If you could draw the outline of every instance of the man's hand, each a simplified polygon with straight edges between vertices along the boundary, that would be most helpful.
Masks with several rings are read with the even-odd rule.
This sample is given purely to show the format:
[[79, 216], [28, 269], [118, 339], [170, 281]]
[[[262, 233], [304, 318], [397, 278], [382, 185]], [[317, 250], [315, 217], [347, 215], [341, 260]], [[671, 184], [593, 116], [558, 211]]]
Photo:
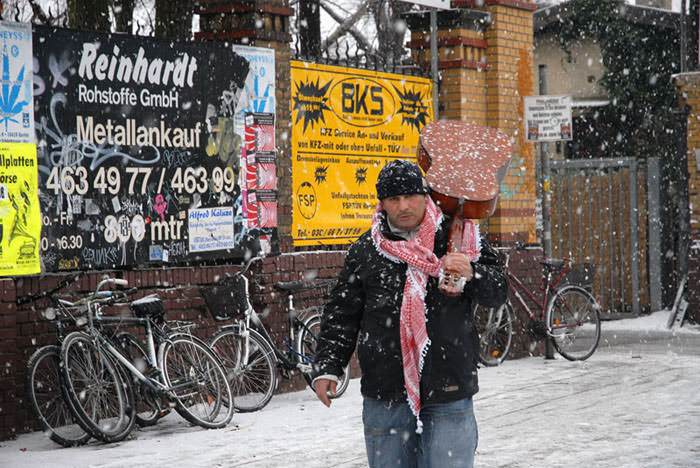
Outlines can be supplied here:
[[441, 258], [442, 266], [442, 270], [456, 272], [465, 278], [468, 283], [473, 277], [473, 269], [466, 255], [462, 253], [448, 253]]
[[473, 278], [473, 271], [470, 263], [466, 255], [462, 253], [449, 253], [441, 258], [441, 268], [439, 280], [439, 290], [445, 295], [453, 297], [459, 296], [463, 291], [465, 284]]
[[333, 381], [334, 380], [319, 378], [314, 383], [314, 389], [318, 398], [325, 406], [330, 407], [331, 403], [331, 397], [336, 397], [336, 392], [337, 382]]

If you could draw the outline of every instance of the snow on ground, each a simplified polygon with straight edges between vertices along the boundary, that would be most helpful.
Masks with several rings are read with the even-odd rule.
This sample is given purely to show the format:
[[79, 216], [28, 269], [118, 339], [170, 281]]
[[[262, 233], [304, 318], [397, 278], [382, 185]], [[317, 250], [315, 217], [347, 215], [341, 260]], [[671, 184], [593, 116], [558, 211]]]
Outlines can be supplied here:
[[673, 334], [700, 334], [700, 327], [688, 324], [680, 328], [676, 326], [671, 330], [668, 329], [669, 310], [662, 310], [637, 318], [624, 319], [612, 321], [603, 322], [603, 328], [607, 331], [617, 330], [628, 331], [637, 330], [647, 332], [669, 332]]
[[[480, 369], [481, 390], [475, 397], [475, 408], [481, 433], [475, 466], [487, 468], [561, 467], [634, 468], [645, 466], [678, 468], [700, 467], [700, 328], [687, 326], [672, 330], [666, 328], [668, 312], [662, 311], [643, 318], [603, 323], [603, 336], [598, 351], [586, 362], [570, 362], [560, 358], [546, 360], [540, 357], [506, 361], [501, 367]], [[82, 447], [66, 449], [58, 447], [41, 433], [24, 434], [12, 441], [0, 442], [0, 466], [28, 468], [63, 467], [124, 467], [137, 466], [160, 467], [366, 467], [362, 430], [359, 379], [353, 379], [345, 395], [327, 409], [308, 390], [275, 396], [267, 407], [260, 412], [235, 415], [233, 423], [226, 429], [208, 431], [190, 426], [176, 414], [170, 415], [153, 427], [136, 431], [130, 439], [116, 444], [91, 443]]]

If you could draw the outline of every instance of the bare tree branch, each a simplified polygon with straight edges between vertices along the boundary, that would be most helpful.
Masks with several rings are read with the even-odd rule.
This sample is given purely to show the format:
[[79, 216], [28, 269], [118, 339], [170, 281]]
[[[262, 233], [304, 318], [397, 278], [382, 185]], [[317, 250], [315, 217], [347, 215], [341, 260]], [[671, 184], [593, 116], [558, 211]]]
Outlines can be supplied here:
[[405, 53], [405, 49], [403, 43], [403, 38], [405, 34], [405, 28], [399, 28], [399, 23], [403, 22], [402, 15], [412, 8], [411, 4], [403, 2], [396, 3], [385, 0], [376, 0], [370, 5], [371, 14], [373, 15], [377, 29], [377, 38], [378, 42], [377, 53], [389, 62], [400, 60]]
[[37, 4], [35, 0], [29, 0], [29, 4], [31, 8], [33, 13], [33, 17], [36, 19], [35, 23], [43, 24], [46, 25], [50, 24], [50, 19], [43, 10], [40, 5]]
[[339, 25], [324, 42], [321, 49], [324, 51], [340, 37], [346, 33], [350, 33], [357, 42], [360, 48], [373, 55], [374, 50], [371, 44], [363, 34], [358, 31], [354, 26], [358, 19], [366, 14], [373, 0], [366, 0], [361, 3], [356, 12], [349, 17], [345, 18], [338, 14], [328, 6], [325, 2], [321, 2], [322, 7]]
[[143, 22], [138, 20], [135, 20], [137, 28], [136, 35], [141, 35], [150, 36], [154, 35], [155, 27], [155, 19], [154, 15], [155, 11], [155, 5], [153, 1], [139, 0], [139, 4], [134, 7], [138, 8], [141, 14], [142, 19], [146, 20]]

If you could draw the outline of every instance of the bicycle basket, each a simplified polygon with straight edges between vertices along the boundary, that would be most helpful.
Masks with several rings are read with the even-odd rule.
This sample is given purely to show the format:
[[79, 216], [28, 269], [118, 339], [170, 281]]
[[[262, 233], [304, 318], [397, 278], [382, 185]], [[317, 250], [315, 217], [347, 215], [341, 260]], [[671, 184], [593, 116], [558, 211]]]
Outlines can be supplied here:
[[200, 287], [200, 293], [204, 299], [213, 318], [217, 321], [222, 321], [229, 320], [244, 313], [248, 306], [246, 294], [246, 279], [239, 275], [234, 276], [229, 276], [217, 283]]
[[589, 288], [593, 285], [596, 266], [592, 263], [575, 263], [565, 275], [564, 279], [567, 284], [573, 284], [582, 286], [585, 288]]

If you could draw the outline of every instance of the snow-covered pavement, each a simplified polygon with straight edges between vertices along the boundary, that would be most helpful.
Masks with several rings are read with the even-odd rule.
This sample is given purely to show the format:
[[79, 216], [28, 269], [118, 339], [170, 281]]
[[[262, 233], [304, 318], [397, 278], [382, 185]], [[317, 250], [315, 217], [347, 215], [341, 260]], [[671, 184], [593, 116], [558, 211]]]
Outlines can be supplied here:
[[[650, 467], [700, 467], [700, 330], [687, 327], [672, 331], [665, 329], [667, 312], [662, 311], [643, 318], [603, 324], [603, 337], [598, 351], [586, 362], [570, 362], [561, 358], [546, 360], [541, 357], [507, 361], [500, 367], [480, 369], [481, 391], [474, 399], [480, 433], [476, 467], [566, 467], [627, 468]], [[136, 431], [130, 439], [117, 444], [90, 443], [83, 447], [62, 449], [40, 433], [25, 434], [12, 441], [0, 442], [0, 467], [208, 467], [366, 467], [362, 431], [359, 380], [355, 379], [344, 396], [334, 402], [330, 410], [321, 405], [308, 390], [291, 394], [276, 395], [268, 406], [260, 412], [235, 415], [231, 427], [208, 431], [190, 426], [176, 414], [170, 415], [153, 427]]]

